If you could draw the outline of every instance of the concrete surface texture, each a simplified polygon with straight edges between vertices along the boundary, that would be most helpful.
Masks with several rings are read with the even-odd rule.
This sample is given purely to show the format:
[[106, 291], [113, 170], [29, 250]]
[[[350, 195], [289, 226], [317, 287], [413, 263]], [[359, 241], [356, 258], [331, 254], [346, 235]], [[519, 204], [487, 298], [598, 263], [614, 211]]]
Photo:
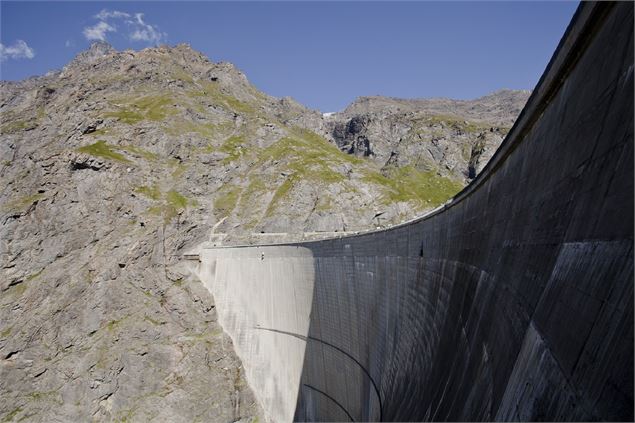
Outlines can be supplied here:
[[307, 335], [309, 329], [311, 308], [315, 277], [311, 251], [303, 247], [282, 247], [207, 249], [202, 250], [199, 276], [214, 295], [218, 311], [218, 319], [224, 329], [233, 339], [235, 348], [244, 365], [247, 380], [266, 410], [269, 420], [277, 422], [292, 421], [302, 372], [306, 340], [301, 336], [291, 336], [279, 337], [280, 333]]
[[633, 420], [633, 2], [582, 4], [528, 103], [501, 148], [478, 178], [441, 210], [413, 222], [384, 231], [293, 245], [206, 249], [201, 254], [200, 276], [216, 298], [221, 324], [232, 337], [250, 383], [271, 421], [310, 420], [344, 421], [497, 420]]

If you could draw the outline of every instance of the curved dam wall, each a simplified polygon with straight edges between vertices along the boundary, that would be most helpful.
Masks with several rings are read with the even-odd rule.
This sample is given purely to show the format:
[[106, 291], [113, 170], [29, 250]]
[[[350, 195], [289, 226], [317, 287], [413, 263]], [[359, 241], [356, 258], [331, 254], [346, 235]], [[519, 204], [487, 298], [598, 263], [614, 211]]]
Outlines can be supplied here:
[[475, 181], [441, 209], [412, 222], [383, 231], [301, 244], [201, 249], [198, 274], [215, 297], [221, 324], [232, 337], [249, 381], [271, 421], [311, 420], [334, 421], [590, 420], [633, 421], [633, 3], [582, 3], [530, 100], [501, 148]]

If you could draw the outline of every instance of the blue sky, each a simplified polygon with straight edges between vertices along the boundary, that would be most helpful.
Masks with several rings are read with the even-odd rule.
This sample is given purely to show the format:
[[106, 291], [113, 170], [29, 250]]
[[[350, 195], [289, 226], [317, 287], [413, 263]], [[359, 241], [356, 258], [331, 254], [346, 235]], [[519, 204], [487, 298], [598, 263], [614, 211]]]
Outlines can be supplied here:
[[341, 110], [358, 96], [379, 95], [409, 98], [442, 97], [465, 99], [474, 98], [502, 88], [531, 89], [540, 77], [577, 7], [577, 2], [198, 2], [16, 2], [0, 1], [2, 57], [0, 67], [2, 79], [15, 80], [60, 68], [96, 39], [103, 38], [118, 49], [139, 49], [159, 43], [175, 44], [185, 42], [215, 61], [229, 61], [237, 65], [258, 88], [274, 96], [290, 96], [308, 106], [325, 112]]

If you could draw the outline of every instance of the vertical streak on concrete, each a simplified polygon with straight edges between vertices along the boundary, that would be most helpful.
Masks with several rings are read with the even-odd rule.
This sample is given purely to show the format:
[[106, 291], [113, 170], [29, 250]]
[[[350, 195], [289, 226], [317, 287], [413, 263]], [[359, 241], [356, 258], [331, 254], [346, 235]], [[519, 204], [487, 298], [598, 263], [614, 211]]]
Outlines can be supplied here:
[[480, 176], [441, 211], [386, 231], [296, 245], [204, 250], [202, 278], [216, 297], [222, 325], [233, 338], [251, 384], [272, 421], [308, 420], [469, 421], [508, 420], [633, 420], [633, 2], [582, 4], [539, 84], [511, 133]]

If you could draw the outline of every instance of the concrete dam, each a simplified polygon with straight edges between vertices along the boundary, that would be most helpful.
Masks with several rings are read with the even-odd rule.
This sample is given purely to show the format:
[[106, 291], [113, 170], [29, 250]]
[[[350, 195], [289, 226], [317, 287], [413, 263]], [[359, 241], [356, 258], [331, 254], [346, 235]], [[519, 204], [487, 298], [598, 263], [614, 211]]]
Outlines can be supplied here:
[[254, 246], [201, 249], [196, 272], [214, 296], [221, 324], [232, 338], [250, 384], [270, 421], [399, 421], [588, 420], [633, 421], [633, 218], [634, 214], [633, 129], [633, 2], [581, 4], [531, 97], [501, 147], [477, 179], [444, 206], [420, 218], [389, 229], [312, 242]]

